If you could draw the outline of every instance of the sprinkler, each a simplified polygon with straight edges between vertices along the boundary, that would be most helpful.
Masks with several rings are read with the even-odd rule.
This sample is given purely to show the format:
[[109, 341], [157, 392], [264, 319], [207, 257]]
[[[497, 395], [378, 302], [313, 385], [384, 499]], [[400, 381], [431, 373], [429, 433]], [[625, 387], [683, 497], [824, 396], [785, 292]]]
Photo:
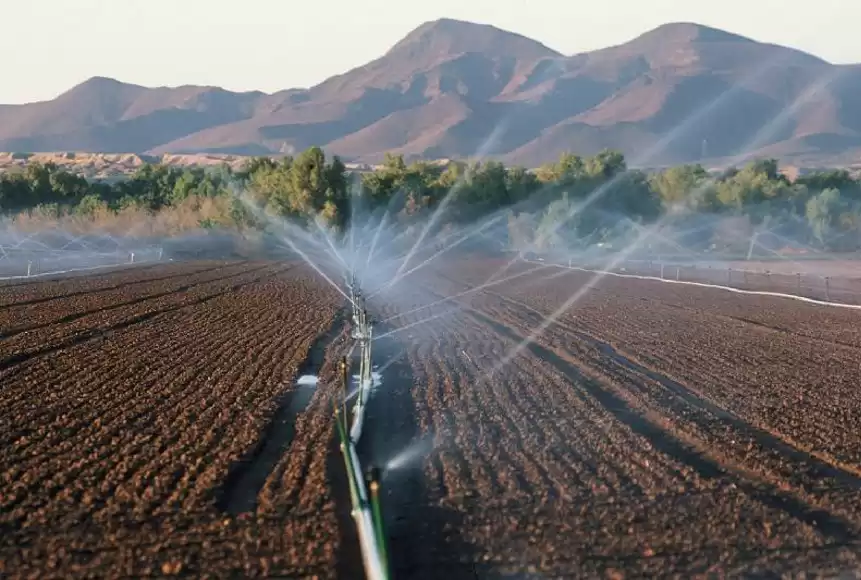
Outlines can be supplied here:
[[382, 473], [382, 469], [377, 466], [373, 465], [366, 470], [366, 477], [370, 488], [373, 488], [375, 484], [379, 485], [378, 484], [381, 478]]
[[[352, 318], [354, 325], [352, 336], [357, 343], [360, 354], [360, 362], [357, 403], [355, 409], [356, 413], [364, 413], [365, 393], [372, 385], [372, 358], [371, 354], [373, 333], [371, 317], [369, 316], [365, 302], [365, 297], [358, 286], [355, 273], [351, 272], [346, 276], [352, 305]], [[360, 418], [356, 422], [360, 424]]]
[[368, 487], [370, 491], [370, 500], [373, 520], [376, 532], [377, 541], [381, 555], [381, 559], [385, 565], [388, 563], [388, 557], [380, 497], [380, 483], [382, 471], [378, 466], [371, 466], [367, 471], [366, 475]]

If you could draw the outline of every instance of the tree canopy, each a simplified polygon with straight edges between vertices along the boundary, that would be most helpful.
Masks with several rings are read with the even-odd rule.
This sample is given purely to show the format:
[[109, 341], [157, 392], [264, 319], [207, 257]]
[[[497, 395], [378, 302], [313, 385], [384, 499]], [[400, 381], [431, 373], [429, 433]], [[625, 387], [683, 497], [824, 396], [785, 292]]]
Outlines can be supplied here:
[[789, 238], [833, 250], [855, 250], [861, 246], [861, 183], [845, 170], [827, 170], [806, 174], [792, 181], [780, 173], [776, 160], [760, 160], [713, 175], [700, 165], [686, 165], [649, 173], [628, 168], [623, 154], [606, 150], [590, 158], [569, 154], [534, 170], [505, 166], [497, 161], [453, 162], [443, 165], [424, 162], [406, 163], [402, 156], [388, 154], [382, 164], [370, 172], [350, 172], [338, 157], [328, 158], [318, 146], [290, 158], [251, 158], [240, 171], [225, 166], [209, 169], [144, 164], [134, 174], [113, 183], [89, 180], [51, 164], [34, 163], [0, 174], [0, 211], [9, 214], [37, 211], [44, 215], [93, 215], [99, 212], [120, 212], [131, 207], [154, 215], [183, 204], [197, 207], [203, 199], [221, 199], [222, 215], [201, 220], [200, 227], [250, 228], [262, 227], [268, 215], [345, 232], [357, 205], [365, 212], [384, 211], [406, 226], [427, 220], [428, 213], [446, 205], [439, 227], [469, 223], [506, 211], [509, 242], [547, 247], [597, 241], [618, 234], [619, 228], [665, 220], [681, 223], [703, 217], [746, 220], [751, 228], [767, 228]]

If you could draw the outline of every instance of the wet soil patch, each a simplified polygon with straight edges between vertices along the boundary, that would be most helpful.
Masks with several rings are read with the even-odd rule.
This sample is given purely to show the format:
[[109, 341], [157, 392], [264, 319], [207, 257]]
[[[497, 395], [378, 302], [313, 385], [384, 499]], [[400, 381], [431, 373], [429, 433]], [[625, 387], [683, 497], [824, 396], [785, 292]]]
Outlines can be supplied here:
[[[396, 468], [386, 469], [390, 462], [414, 446], [421, 446], [429, 435], [421, 433], [413, 399], [413, 389], [421, 389], [422, 385], [416, 384], [405, 345], [392, 338], [374, 341], [373, 352], [374, 370], [381, 373], [381, 383], [372, 393], [369, 399], [362, 436], [356, 449], [365, 469], [375, 466], [382, 470], [381, 499], [391, 574], [393, 578], [424, 578], [473, 579], [478, 577], [473, 563], [476, 549], [459, 534], [463, 524], [463, 514], [432, 502], [424, 467], [426, 459], [420, 452], [416, 457], [398, 464]], [[390, 329], [375, 327], [375, 333], [380, 336]]]

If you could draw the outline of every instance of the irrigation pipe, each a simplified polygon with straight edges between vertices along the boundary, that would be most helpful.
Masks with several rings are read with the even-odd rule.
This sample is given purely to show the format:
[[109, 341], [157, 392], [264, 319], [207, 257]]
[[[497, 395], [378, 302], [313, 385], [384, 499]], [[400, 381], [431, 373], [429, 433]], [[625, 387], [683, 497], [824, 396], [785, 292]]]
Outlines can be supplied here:
[[378, 543], [378, 531], [374, 524], [374, 520], [368, 499], [368, 495], [354, 442], [347, 437], [346, 429], [336, 407], [335, 412], [335, 419], [339, 436], [341, 440], [340, 448], [343, 454], [348, 477], [352, 507], [351, 514], [356, 522], [365, 573], [368, 580], [387, 580], [385, 561]]
[[13, 280], [20, 280], [59, 275], [78, 272], [92, 271], [94, 270], [114, 268], [118, 269], [134, 267], [139, 265], [152, 263], [160, 261], [158, 258], [154, 260], [146, 260], [134, 262], [105, 264], [85, 267], [39, 273], [0, 277], [0, 281]]
[[[352, 408], [353, 421], [348, 433], [346, 422], [348, 414], [345, 406], [343, 414], [343, 424], [336, 411], [336, 420], [341, 441], [341, 449], [349, 477], [352, 506], [352, 515], [356, 523], [365, 572], [367, 580], [388, 580], [388, 563], [385, 550], [385, 538], [381, 520], [377, 494], [371, 500], [365, 483], [364, 472], [356, 450], [356, 445], [361, 437], [368, 395], [373, 384], [373, 378], [367, 379], [360, 371], [358, 388], [359, 395]], [[370, 356], [371, 340], [362, 341], [362, 370], [370, 364]], [[342, 364], [342, 378], [345, 394], [350, 375], [346, 357]], [[370, 328], [363, 328], [362, 332], [370, 337]], [[356, 302], [351, 300], [355, 310]], [[354, 319], [359, 319], [354, 313]]]
[[[350, 430], [350, 440], [357, 443], [361, 437], [366, 406], [364, 401], [367, 396], [367, 392], [361, 392], [358, 397], [353, 409], [353, 423]], [[365, 385], [360, 385], [359, 390], [366, 391]]]
[[354, 502], [353, 516], [356, 522], [366, 572], [367, 580], [387, 580], [386, 566], [378, 540], [379, 536], [376, 528], [362, 473], [362, 469], [356, 451], [354, 441], [349, 441], [348, 450], [353, 468], [353, 476], [356, 481], [355, 489], [358, 496]]
[[[658, 277], [641, 275], [625, 274], [603, 270], [598, 270], [552, 263], [556, 267], [617, 277], [624, 278], [656, 281], [666, 283], [717, 289], [739, 294], [783, 298], [795, 300], [815, 305], [835, 307], [856, 310], [861, 310], [861, 305], [848, 304], [815, 299], [791, 294], [766, 291], [745, 290], [728, 286], [691, 281], [667, 279]], [[532, 263], [539, 263], [532, 260], [523, 260]]]

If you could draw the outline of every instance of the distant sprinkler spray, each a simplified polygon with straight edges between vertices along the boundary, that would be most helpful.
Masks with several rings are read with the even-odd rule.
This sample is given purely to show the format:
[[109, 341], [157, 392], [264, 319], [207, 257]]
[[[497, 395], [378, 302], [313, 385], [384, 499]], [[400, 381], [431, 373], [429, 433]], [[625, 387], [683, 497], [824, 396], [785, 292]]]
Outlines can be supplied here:
[[370, 389], [373, 384], [371, 351], [372, 347], [373, 332], [371, 320], [367, 310], [364, 294], [359, 286], [355, 271], [351, 269], [345, 276], [350, 300], [352, 305], [352, 318], [354, 326], [352, 336], [358, 345], [360, 353], [360, 366], [357, 399], [355, 410], [357, 414], [362, 413], [366, 397], [366, 391]]

